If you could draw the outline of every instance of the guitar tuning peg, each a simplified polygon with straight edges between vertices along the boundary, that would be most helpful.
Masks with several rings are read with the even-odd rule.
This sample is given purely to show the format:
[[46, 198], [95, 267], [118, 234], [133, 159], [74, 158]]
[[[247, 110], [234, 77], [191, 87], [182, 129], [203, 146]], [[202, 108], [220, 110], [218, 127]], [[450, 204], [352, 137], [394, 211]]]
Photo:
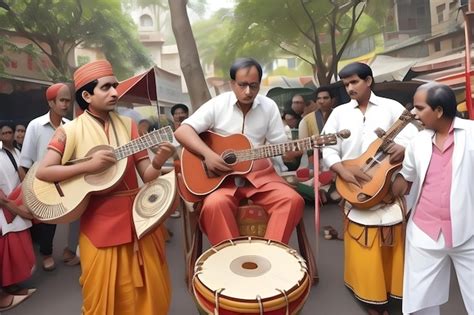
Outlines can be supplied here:
[[378, 128], [375, 130], [374, 131], [377, 136], [377, 137], [381, 138], [385, 135], [385, 131], [383, 129], [379, 128]]

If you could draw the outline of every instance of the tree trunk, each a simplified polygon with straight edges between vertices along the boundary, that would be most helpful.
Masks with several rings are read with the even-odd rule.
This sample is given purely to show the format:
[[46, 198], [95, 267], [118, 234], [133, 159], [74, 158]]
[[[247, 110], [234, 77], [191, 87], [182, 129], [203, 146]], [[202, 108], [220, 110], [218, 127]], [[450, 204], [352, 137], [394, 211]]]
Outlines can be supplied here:
[[168, 0], [169, 4], [173, 32], [175, 36], [177, 44], [180, 60], [180, 64], [187, 86], [193, 111], [197, 110], [201, 105], [211, 98], [202, 69], [197, 48], [187, 13], [186, 5], [188, 1], [184, 0]]

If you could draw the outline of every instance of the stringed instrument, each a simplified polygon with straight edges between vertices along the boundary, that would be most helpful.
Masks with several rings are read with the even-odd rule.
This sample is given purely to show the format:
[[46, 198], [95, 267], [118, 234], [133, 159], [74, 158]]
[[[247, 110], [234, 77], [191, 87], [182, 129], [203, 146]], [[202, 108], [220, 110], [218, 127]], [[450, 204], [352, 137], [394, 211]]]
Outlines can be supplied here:
[[394, 140], [397, 135], [411, 122], [415, 122], [415, 116], [406, 109], [386, 133], [380, 129], [376, 131], [378, 137], [361, 156], [355, 159], [342, 161], [343, 166], [357, 166], [366, 174], [372, 178], [370, 181], [361, 183], [361, 187], [345, 182], [339, 175], [336, 179], [336, 188], [339, 194], [346, 200], [354, 206], [361, 209], [368, 209], [382, 202], [388, 194], [393, 173], [401, 168], [402, 162], [392, 164], [389, 160], [389, 155], [386, 151], [388, 147]]
[[253, 148], [249, 139], [243, 134], [234, 134], [225, 136], [209, 131], [200, 134], [201, 139], [232, 168], [232, 172], [221, 175], [214, 174], [209, 171], [206, 166], [203, 157], [188, 150], [183, 148], [181, 156], [181, 173], [185, 188], [193, 195], [200, 196], [206, 195], [217, 189], [228, 176], [233, 175], [242, 175], [248, 173], [252, 168], [254, 160], [267, 158], [282, 155], [289, 151], [309, 150], [315, 147], [319, 147], [336, 144], [338, 138], [346, 138], [350, 136], [349, 130], [343, 130], [336, 134], [329, 134], [290, 141], [285, 143], [266, 145], [255, 148]]
[[106, 149], [113, 151], [117, 160], [116, 163], [104, 171], [96, 174], [82, 174], [63, 181], [53, 183], [40, 180], [36, 178], [36, 172], [39, 163], [37, 161], [30, 169], [26, 175], [22, 185], [24, 203], [38, 220], [49, 223], [66, 223], [71, 222], [79, 218], [86, 209], [91, 194], [104, 193], [112, 189], [118, 184], [124, 173], [127, 165], [127, 157], [133, 154], [154, 146], [162, 142], [173, 142], [174, 138], [172, 128], [168, 126], [153, 131], [133, 140], [128, 143], [117, 148], [113, 148], [107, 145], [100, 145], [93, 148], [88, 152], [84, 158], [68, 161], [65, 165], [80, 163], [89, 160], [91, 155], [96, 151]]

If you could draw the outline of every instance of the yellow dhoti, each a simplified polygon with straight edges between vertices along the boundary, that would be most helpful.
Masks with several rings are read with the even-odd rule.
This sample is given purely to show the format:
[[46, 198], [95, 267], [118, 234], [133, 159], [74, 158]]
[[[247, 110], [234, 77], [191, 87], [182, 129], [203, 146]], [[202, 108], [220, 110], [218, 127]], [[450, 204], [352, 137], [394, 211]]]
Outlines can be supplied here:
[[134, 243], [104, 248], [96, 248], [82, 232], [79, 240], [82, 274], [79, 281], [82, 286], [83, 301], [82, 314], [89, 315], [163, 315], [168, 313], [171, 297], [171, 291], [170, 280], [165, 255], [164, 242], [161, 227]]
[[404, 233], [404, 228], [402, 223], [386, 227], [368, 227], [357, 224], [353, 222], [347, 221], [347, 226], [344, 233], [344, 249], [345, 253], [344, 272], [344, 279], [345, 283], [354, 293], [357, 298], [365, 302], [373, 304], [382, 304], [387, 303], [389, 296], [401, 299], [403, 290]]

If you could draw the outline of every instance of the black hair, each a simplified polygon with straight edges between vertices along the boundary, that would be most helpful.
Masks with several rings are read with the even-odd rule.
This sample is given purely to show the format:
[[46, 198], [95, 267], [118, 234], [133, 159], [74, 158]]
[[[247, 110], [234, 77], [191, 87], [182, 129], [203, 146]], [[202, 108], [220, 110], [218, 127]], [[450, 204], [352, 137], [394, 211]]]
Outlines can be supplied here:
[[238, 70], [247, 68], [256, 67], [257, 70], [259, 75], [259, 83], [261, 80], [263, 72], [261, 66], [255, 59], [251, 58], [241, 58], [236, 60], [235, 60], [230, 69], [230, 78], [235, 81], [236, 73]]
[[371, 67], [366, 64], [358, 62], [354, 62], [349, 64], [344, 67], [343, 67], [339, 73], [339, 77], [342, 79], [347, 78], [353, 75], [357, 75], [360, 79], [365, 80], [366, 80], [369, 75], [372, 79], [372, 81], [371, 88], [374, 84], [373, 73]]
[[92, 95], [94, 94], [94, 90], [98, 83], [97, 79], [88, 83], [75, 92], [75, 98], [79, 106], [82, 110], [86, 110], [89, 106], [89, 103], [86, 102], [82, 96], [82, 92], [85, 91]]
[[440, 106], [443, 111], [443, 117], [453, 119], [456, 115], [456, 110], [457, 104], [455, 94], [453, 90], [449, 86], [442, 84], [434, 82], [430, 82], [422, 85], [418, 87], [416, 92], [421, 91], [427, 91], [426, 99], [426, 103], [434, 110]]
[[187, 114], [189, 114], [189, 109], [185, 104], [179, 103], [171, 107], [171, 115], [175, 115], [174, 114], [177, 109], [181, 109]]
[[317, 89], [315, 93], [315, 99], [317, 99], [318, 94], [321, 92], [328, 92], [329, 95], [331, 99], [335, 97], [333, 92], [332, 89], [327, 86], [321, 86], [318, 88]]
[[4, 127], [9, 127], [14, 133], [15, 129], [15, 126], [13, 122], [11, 121], [3, 120], [5, 121], [0, 121], [0, 129], [2, 129]]

